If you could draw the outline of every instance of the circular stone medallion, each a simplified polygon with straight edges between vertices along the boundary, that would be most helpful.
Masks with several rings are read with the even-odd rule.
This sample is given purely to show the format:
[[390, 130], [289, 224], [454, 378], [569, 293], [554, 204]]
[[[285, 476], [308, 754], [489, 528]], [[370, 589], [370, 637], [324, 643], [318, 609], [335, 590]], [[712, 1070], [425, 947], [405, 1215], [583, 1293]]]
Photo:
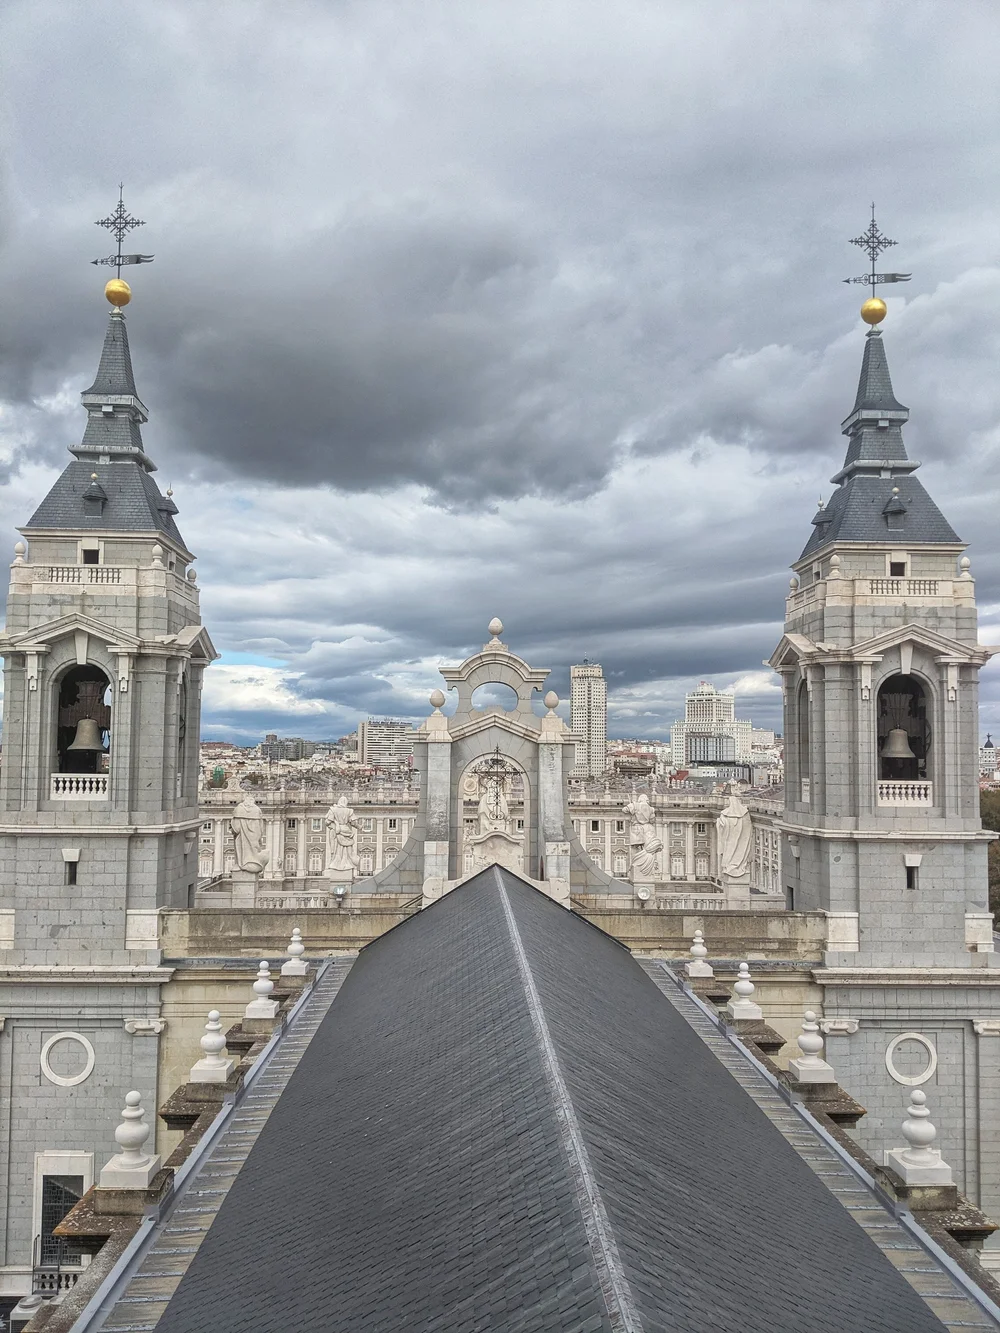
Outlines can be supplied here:
[[[45, 1041], [40, 1056], [40, 1066], [42, 1074], [53, 1084], [64, 1087], [72, 1087], [85, 1081], [93, 1071], [96, 1060], [94, 1048], [88, 1038], [76, 1032], [64, 1031], [55, 1034]], [[50, 1055], [54, 1047], [61, 1042], [74, 1042], [83, 1048], [84, 1063], [82, 1069], [71, 1075], [58, 1074], [51, 1068]]]
[[[936, 1049], [929, 1039], [919, 1033], [907, 1032], [896, 1037], [888, 1045], [885, 1055], [885, 1065], [890, 1076], [900, 1085], [913, 1087], [923, 1084], [933, 1076], [936, 1070], [938, 1059]], [[924, 1071], [918, 1075], [907, 1075], [900, 1072], [894, 1062], [895, 1053], [900, 1044], [911, 1040], [924, 1047], [928, 1058], [928, 1064]]]

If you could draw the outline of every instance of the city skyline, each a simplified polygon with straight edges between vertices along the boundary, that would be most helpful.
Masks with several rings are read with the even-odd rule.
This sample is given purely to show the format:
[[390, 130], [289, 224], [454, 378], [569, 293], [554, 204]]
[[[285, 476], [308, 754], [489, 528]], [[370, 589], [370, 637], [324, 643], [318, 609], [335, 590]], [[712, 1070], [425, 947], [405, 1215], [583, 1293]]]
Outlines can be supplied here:
[[[308, 3], [244, 29], [226, 4], [195, 26], [175, 4], [123, 13], [104, 5], [40, 24], [37, 6], [7, 8], [8, 97], [38, 114], [11, 120], [7, 299], [13, 313], [0, 367], [6, 447], [0, 521], [7, 536], [56, 476], [84, 425], [77, 395], [91, 377], [104, 323], [94, 224], [114, 204], [119, 179], [156, 263], [136, 270], [129, 322], [137, 379], [151, 413], [146, 438], [198, 557], [204, 616], [223, 655], [206, 677], [206, 736], [343, 734], [368, 714], [422, 718], [439, 663], [462, 660], [498, 614], [514, 649], [552, 668], [551, 684], [566, 699], [570, 664], [586, 655], [607, 664], [610, 735], [665, 734], [698, 677], [737, 688], [741, 711], [763, 726], [780, 726], [778, 682], [761, 664], [779, 635], [789, 568], [808, 537], [807, 514], [839, 465], [861, 347], [854, 237], [865, 225], [871, 198], [910, 284], [891, 288], [885, 334], [898, 396], [912, 410], [905, 439], [928, 487], [969, 548], [986, 642], [1000, 642], [1000, 556], [996, 548], [1000, 269], [994, 240], [996, 116], [967, 135], [967, 106], [996, 106], [990, 55], [1000, 53], [1000, 15], [973, 4], [942, 31], [933, 11], [846, 3], [831, 13], [751, 3], [718, 19], [713, 5], [584, 13], [484, 4], [463, 24], [445, 4], [417, 28], [378, 5], [334, 13]], [[1000, 667], [983, 671], [982, 730], [1000, 732]], [[106, 79], [102, 26], [114, 23], [116, 78]], [[93, 136], [92, 125], [126, 121], [130, 135]], [[971, 69], [964, 54], [972, 42], [985, 58]], [[204, 63], [213, 42], [231, 59]]]

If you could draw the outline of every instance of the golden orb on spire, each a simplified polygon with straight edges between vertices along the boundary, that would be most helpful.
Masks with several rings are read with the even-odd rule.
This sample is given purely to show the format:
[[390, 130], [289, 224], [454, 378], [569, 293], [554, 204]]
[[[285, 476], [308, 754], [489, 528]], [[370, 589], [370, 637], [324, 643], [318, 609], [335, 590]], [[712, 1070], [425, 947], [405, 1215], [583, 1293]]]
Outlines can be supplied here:
[[109, 303], [118, 308], [122, 308], [131, 301], [131, 290], [129, 284], [120, 278], [113, 278], [107, 282], [104, 294]]
[[873, 327], [883, 321], [887, 313], [887, 306], [883, 300], [873, 297], [865, 301], [860, 310], [862, 320]]

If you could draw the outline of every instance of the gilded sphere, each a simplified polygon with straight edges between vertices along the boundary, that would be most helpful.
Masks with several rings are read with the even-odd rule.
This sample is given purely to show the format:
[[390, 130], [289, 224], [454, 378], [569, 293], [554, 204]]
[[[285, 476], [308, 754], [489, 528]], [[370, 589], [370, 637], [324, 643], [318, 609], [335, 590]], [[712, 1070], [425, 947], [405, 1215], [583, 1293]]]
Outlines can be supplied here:
[[886, 317], [887, 309], [885, 302], [878, 298], [869, 298], [862, 306], [860, 311], [862, 320], [873, 327], [878, 324]]
[[108, 281], [105, 288], [106, 299], [115, 307], [120, 308], [128, 304], [131, 299], [131, 290], [128, 283], [118, 277]]

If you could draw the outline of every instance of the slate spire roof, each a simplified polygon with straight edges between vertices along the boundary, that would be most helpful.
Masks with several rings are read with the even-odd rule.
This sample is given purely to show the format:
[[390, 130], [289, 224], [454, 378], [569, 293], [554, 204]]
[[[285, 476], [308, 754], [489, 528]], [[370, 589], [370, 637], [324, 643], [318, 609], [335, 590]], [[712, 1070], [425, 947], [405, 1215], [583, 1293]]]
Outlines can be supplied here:
[[[148, 419], [147, 411], [136, 390], [125, 317], [117, 308], [110, 315], [95, 381], [81, 396], [88, 418], [81, 443], [70, 447], [73, 458], [22, 531], [78, 529], [108, 532], [144, 532], [167, 536], [182, 547], [186, 546], [172, 518], [178, 511], [171, 499], [162, 495], [151, 475], [156, 470], [144, 447], [140, 428]], [[95, 505], [94, 473], [105, 503]]]
[[960, 544], [960, 539], [917, 479], [912, 475], [921, 464], [908, 459], [901, 430], [909, 417], [909, 410], [897, 400], [893, 389], [881, 329], [872, 328], [866, 337], [855, 404], [841, 427], [849, 442], [843, 468], [831, 479], [838, 487], [824, 510], [813, 520], [814, 530], [801, 555], [801, 559], [834, 542]]

